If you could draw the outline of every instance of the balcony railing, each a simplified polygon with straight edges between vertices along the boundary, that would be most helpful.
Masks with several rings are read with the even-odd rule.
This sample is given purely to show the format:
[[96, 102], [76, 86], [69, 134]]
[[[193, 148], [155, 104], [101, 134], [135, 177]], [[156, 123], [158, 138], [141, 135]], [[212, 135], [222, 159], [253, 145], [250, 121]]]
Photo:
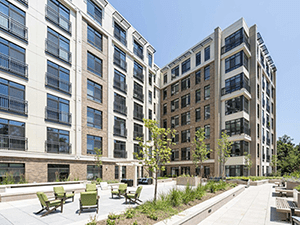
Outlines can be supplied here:
[[70, 154], [71, 152], [71, 145], [70, 143], [60, 142], [53, 141], [49, 140], [46, 140], [45, 143], [45, 151], [48, 153], [66, 154]]
[[240, 89], [245, 88], [251, 95], [250, 87], [249, 85], [244, 83], [243, 85], [238, 85], [240, 86], [239, 88], [233, 87], [227, 88], [225, 87], [221, 89], [221, 95], [223, 96], [227, 94], [229, 94], [238, 90], [242, 90]]
[[58, 77], [47, 72], [46, 71], [45, 82], [46, 85], [59, 90], [67, 93], [71, 94], [71, 86], [72, 86], [70, 82], [65, 80], [61, 79]]
[[127, 158], [127, 152], [123, 150], [116, 150], [115, 148], [114, 153], [114, 158]]
[[66, 18], [60, 14], [54, 9], [51, 7], [47, 5], [45, 7], [46, 14], [46, 18], [48, 19], [66, 31], [70, 33], [71, 33], [71, 22]]
[[0, 147], [1, 149], [16, 150], [20, 150], [24, 151], [27, 150], [27, 145], [28, 139], [25, 137], [14, 136], [8, 135], [0, 135]]
[[144, 76], [143, 71], [136, 68], [134, 68], [133, 73], [134, 77], [141, 81], [142, 82], [144, 82]]
[[136, 48], [132, 49], [134, 50], [134, 54], [138, 56], [139, 58], [143, 60], [144, 59], [143, 52]]
[[127, 71], [127, 62], [123, 59], [120, 58], [119, 54], [114, 54], [114, 64], [119, 67], [125, 71]]
[[137, 112], [139, 111], [134, 110], [133, 114], [133, 118], [138, 120], [142, 121], [144, 117], [144, 114], [141, 112]]
[[138, 138], [142, 138], [143, 139], [144, 138], [144, 134], [140, 132], [134, 131], [133, 136], [135, 137], [133, 137], [136, 141], [137, 139]]
[[26, 78], [28, 77], [27, 70], [28, 72], [28, 65], [23, 62], [13, 58], [0, 52], [0, 69], [13, 73]]
[[134, 90], [133, 97], [141, 101], [142, 102], [144, 102], [144, 94], [140, 92], [135, 89]]
[[46, 105], [45, 110], [45, 117], [46, 119], [51, 121], [63, 123], [67, 124], [71, 124], [71, 113], [65, 112], [55, 108], [47, 107]]
[[127, 42], [126, 38], [125, 38], [120, 35], [121, 34], [115, 31], [117, 30], [114, 30], [114, 37], [117, 39], [126, 46], [127, 46]]
[[116, 79], [114, 79], [114, 88], [115, 88], [125, 93], [127, 93], [127, 84], [124, 82], [122, 82]]
[[223, 54], [238, 46], [243, 43], [245, 43], [249, 51], [250, 49], [250, 45], [247, 38], [243, 36], [234, 42], [226, 45], [221, 48], [221, 54]]
[[114, 102], [114, 111], [122, 114], [127, 115], [127, 106], [123, 104], [117, 103], [119, 102]]
[[28, 102], [25, 100], [21, 99], [6, 95], [0, 94], [0, 109], [3, 110], [10, 112], [20, 113], [21, 114], [26, 114], [27, 116], [28, 110]]
[[62, 60], [68, 62], [66, 63], [71, 63], [71, 57], [72, 55], [70, 51], [65, 49], [61, 47], [56, 43], [53, 42], [47, 38], [46, 37], [46, 42], [45, 40], [46, 46], [46, 51], [51, 54], [61, 59]]
[[27, 6], [28, 6], [28, 0], [17, 0], [20, 2]]
[[122, 128], [119, 126], [114, 126], [114, 135], [117, 136], [123, 137], [127, 137], [127, 129], [126, 128]]
[[22, 39], [27, 41], [28, 39], [28, 29], [25, 25], [20, 23], [14, 19], [0, 12], [0, 28]]

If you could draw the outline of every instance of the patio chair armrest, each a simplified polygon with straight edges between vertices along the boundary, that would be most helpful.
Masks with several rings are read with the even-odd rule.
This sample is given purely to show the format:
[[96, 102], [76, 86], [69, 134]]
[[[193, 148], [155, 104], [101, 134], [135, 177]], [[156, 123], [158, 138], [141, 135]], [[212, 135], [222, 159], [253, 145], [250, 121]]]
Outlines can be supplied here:
[[134, 194], [136, 191], [128, 191], [128, 193]]

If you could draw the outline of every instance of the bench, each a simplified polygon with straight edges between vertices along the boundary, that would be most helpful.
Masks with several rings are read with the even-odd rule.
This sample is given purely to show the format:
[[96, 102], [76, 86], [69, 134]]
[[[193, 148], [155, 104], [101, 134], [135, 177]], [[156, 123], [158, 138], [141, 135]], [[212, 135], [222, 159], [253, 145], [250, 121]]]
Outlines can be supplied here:
[[293, 190], [291, 190], [281, 187], [276, 187], [275, 190], [276, 193], [280, 193], [279, 194], [281, 198], [284, 194], [287, 198], [289, 195], [289, 197], [293, 196]]
[[300, 217], [294, 216], [292, 216], [292, 225], [300, 225]]
[[276, 198], [276, 211], [279, 212], [286, 213], [287, 217], [287, 220], [289, 220], [291, 212], [291, 208], [295, 208], [295, 213], [300, 214], [300, 209], [296, 208], [298, 207], [296, 202], [289, 200], [285, 198]]

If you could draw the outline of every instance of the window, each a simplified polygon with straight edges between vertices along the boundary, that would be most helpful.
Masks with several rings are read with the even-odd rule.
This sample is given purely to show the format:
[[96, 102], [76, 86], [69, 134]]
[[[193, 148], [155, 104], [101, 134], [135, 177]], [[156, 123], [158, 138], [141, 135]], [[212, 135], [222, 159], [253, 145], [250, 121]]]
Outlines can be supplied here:
[[167, 104], [166, 102], [163, 106], [163, 113], [164, 115], [167, 114]]
[[133, 136], [134, 140], [137, 140], [137, 138], [142, 138], [144, 137], [143, 130], [143, 126], [138, 124], [134, 123], [134, 131]]
[[198, 84], [200, 83], [201, 79], [201, 71], [200, 70], [196, 72], [195, 75], [195, 83]]
[[196, 66], [200, 65], [201, 63], [201, 52], [198, 52], [196, 55]]
[[71, 124], [71, 115], [69, 112], [69, 101], [62, 98], [57, 97], [49, 94], [47, 94], [47, 100], [46, 115], [46, 119], [49, 120], [56, 122], [66, 123], [67, 124]]
[[0, 37], [0, 49], [1, 55], [0, 66], [1, 70], [9, 71], [10, 72], [19, 76], [27, 78], [28, 75], [27, 70], [28, 66], [25, 62], [25, 49], [22, 48]]
[[206, 66], [204, 69], [204, 80], [209, 80], [210, 78], [210, 66]]
[[127, 115], [127, 109], [126, 102], [126, 98], [116, 93], [114, 93], [114, 112], [121, 113], [119, 114]]
[[70, 172], [70, 167], [69, 165], [55, 164], [48, 164], [48, 182], [54, 182], [57, 178], [60, 182], [61, 181], [68, 179]]
[[122, 141], [114, 140], [114, 158], [127, 158], [126, 146], [126, 142]]
[[183, 79], [182, 78], [181, 85], [181, 91], [183, 91], [189, 88], [190, 88], [190, 77], [189, 76], [187, 77]]
[[46, 148], [46, 152], [51, 153], [60, 153], [67, 154], [71, 153], [71, 147], [69, 139], [69, 131], [61, 130], [53, 128], [47, 127], [47, 133]]
[[163, 128], [167, 129], [167, 119], [166, 119], [164, 120], [163, 121]]
[[[142, 101], [140, 102], [144, 102], [143, 86], [139, 84], [136, 82], [134, 82], [133, 97], [136, 99]], [[149, 100], [150, 102], [150, 99]]]
[[14, 82], [10, 81], [0, 78], [0, 109], [9, 112], [14, 112], [22, 114], [27, 114], [28, 108], [27, 110], [28, 105], [26, 100], [25, 99], [25, 86], [18, 84]]
[[195, 91], [195, 103], [196, 103], [200, 102], [201, 98], [201, 89], [199, 89]]
[[139, 58], [143, 60], [144, 56], [143, 55], [143, 47], [135, 40], [134, 39], [133, 48], [134, 46], [133, 50], [134, 54], [139, 57]]
[[87, 38], [88, 42], [97, 48], [102, 51], [102, 35], [93, 28], [92, 27], [88, 25], [87, 32]]
[[182, 148], [181, 151], [181, 160], [190, 160], [190, 148], [189, 147], [187, 148]]
[[126, 76], [120, 72], [116, 70], [114, 70], [114, 88], [118, 89], [118, 90], [123, 92], [126, 93], [127, 93], [127, 87], [126, 80]]
[[185, 60], [182, 64], [182, 74], [183, 74], [188, 71], [190, 70], [190, 59]]
[[152, 119], [152, 111], [153, 110], [149, 109], [148, 112], [149, 119], [153, 120]]
[[259, 115], [260, 113], [259, 104], [257, 104], [257, 118], [261, 117]]
[[97, 149], [101, 149], [102, 151], [102, 137], [97, 136], [87, 135], [87, 154], [91, 154], [95, 155], [96, 154], [95, 149], [95, 148]]
[[0, 6], [1, 18], [1, 28], [10, 33], [24, 40], [28, 40], [27, 39], [26, 15], [25, 12], [21, 10], [12, 4], [5, 0], [1, 0]]
[[229, 36], [225, 38], [225, 45], [226, 46], [222, 47], [222, 54], [223, 54], [238, 46], [242, 43], [244, 42], [250, 51], [249, 41], [247, 40], [249, 39], [245, 32], [243, 28], [242, 28], [240, 29]]
[[102, 171], [103, 169], [102, 164], [100, 167], [96, 165], [87, 165], [87, 180], [97, 180], [95, 179], [100, 178], [102, 179], [103, 178]]
[[126, 166], [122, 166], [122, 179], [125, 179], [126, 177]]
[[119, 166], [115, 166], [115, 179], [119, 179]]
[[91, 100], [93, 100], [97, 102], [102, 103], [102, 86], [90, 80], [87, 80], [87, 98]]
[[152, 54], [150, 53], [148, 53], [148, 64], [151, 68], [152, 66]]
[[48, 27], [47, 37], [46, 42], [46, 51], [52, 55], [68, 63], [72, 63], [71, 62], [70, 41], [66, 38]]
[[167, 88], [163, 89], [163, 99], [164, 101], [167, 97]]
[[179, 109], [179, 99], [174, 99], [176, 100], [171, 101], [171, 112], [173, 112], [177, 109]]
[[142, 121], [144, 117], [143, 110], [143, 106], [138, 104], [134, 102], [134, 114], [133, 118], [138, 120]]
[[92, 54], [88, 52], [87, 55], [88, 53], [88, 62], [87, 64], [88, 70], [96, 74], [101, 77], [102, 77], [102, 60]]
[[246, 77], [244, 73], [242, 73], [232, 77], [225, 80], [225, 89], [223, 95], [226, 94], [231, 93], [233, 92], [241, 89], [244, 88], [250, 93], [249, 79]]
[[152, 92], [150, 90], [148, 94], [149, 96], [149, 103], [152, 104]]
[[195, 108], [195, 121], [198, 122], [200, 121], [201, 117], [201, 108], [197, 108], [196, 110]]
[[152, 85], [152, 76], [153, 76], [149, 71], [148, 76], [149, 85]]
[[182, 108], [186, 107], [190, 105], [190, 94], [186, 94], [188, 95], [185, 95], [181, 97], [181, 108]]
[[16, 183], [20, 181], [21, 177], [21, 176], [25, 176], [25, 163], [0, 163], [1, 172], [0, 177], [0, 182], [2, 183], [5, 178], [6, 178], [6, 174], [9, 173], [13, 175], [13, 179], [14, 179]]
[[205, 107], [204, 105], [204, 118], [205, 120], [210, 118], [210, 105], [206, 105]]
[[116, 23], [114, 23], [114, 37], [118, 39], [120, 42], [126, 46], [127, 46], [126, 33], [127, 32]]
[[179, 150], [178, 149], [174, 149], [173, 151], [172, 149], [171, 161], [175, 161], [179, 160]]
[[114, 135], [117, 136], [123, 137], [127, 137], [126, 120], [123, 119], [115, 116], [114, 119]]
[[204, 52], [205, 56], [205, 61], [209, 60], [210, 58], [210, 46], [206, 47], [204, 51], [206, 52]]
[[125, 71], [127, 71], [127, 70], [126, 54], [125, 53], [115, 46], [114, 49], [114, 64], [120, 68]]
[[238, 118], [240, 119], [235, 119], [230, 121], [226, 121], [225, 124], [225, 129], [227, 133], [229, 136], [241, 134], [245, 134], [250, 135], [249, 121], [243, 118]]
[[207, 157], [209, 160], [210, 158], [211, 154], [210, 156], [211, 149], [210, 148], [210, 144], [206, 144], [206, 148], [208, 152]]
[[19, 150], [26, 150], [27, 148], [27, 139], [25, 136], [25, 123], [6, 119], [0, 118], [0, 141], [1, 139], [0, 145], [0, 149]]
[[204, 87], [204, 99], [206, 100], [210, 98], [210, 85], [208, 85]]
[[171, 128], [174, 128], [179, 126], [179, 115], [175, 115], [177, 116], [171, 117]]
[[244, 66], [248, 71], [248, 58], [244, 52], [242, 51], [241, 51], [225, 59], [225, 73], [227, 73], [241, 66]]
[[134, 77], [141, 81], [142, 82], [144, 82], [144, 79], [143, 68], [140, 64], [135, 61], [134, 62], [134, 69], [133, 73]]
[[87, 107], [87, 126], [98, 128], [98, 129], [102, 129], [102, 111], [97, 110], [89, 107]]
[[205, 135], [205, 139], [209, 139], [210, 137], [210, 125], [205, 125], [204, 127]]
[[190, 124], [190, 112], [186, 112], [182, 114], [181, 115], [181, 126], [185, 125]]
[[183, 130], [185, 131], [181, 131], [181, 143], [190, 142], [190, 130]]
[[133, 154], [135, 160], [136, 159], [144, 157], [143, 156], [143, 151], [142, 147], [139, 146], [139, 144], [134, 144], [134, 153], [135, 153], [137, 154]]
[[48, 86], [67, 93], [71, 93], [70, 73], [70, 71], [50, 61], [47, 61], [47, 66], [46, 81], [46, 85]]
[[243, 141], [236, 141], [232, 143], [232, 147], [230, 155], [231, 157], [242, 156], [249, 153], [249, 142]]
[[172, 80], [179, 76], [179, 66], [177, 66], [171, 70], [171, 76], [172, 74], [171, 80]]
[[167, 74], [168, 73], [164, 74], [164, 84], [168, 83], [167, 82]]
[[153, 113], [156, 114], [156, 103], [154, 103], [153, 109]]
[[154, 100], [156, 98], [156, 94], [157, 90], [155, 86], [154, 88], [153, 95]]
[[233, 114], [237, 112], [244, 111], [247, 113], [249, 113], [249, 104], [248, 99], [243, 96], [241, 96], [225, 101], [225, 115], [228, 115]]
[[171, 86], [171, 96], [172, 96], [178, 93], [179, 91], [179, 82], [176, 83]]
[[87, 13], [97, 22], [101, 25], [102, 25], [102, 9], [96, 5], [93, 1], [89, 0], [87, 0]]
[[260, 131], [260, 127], [258, 123], [257, 125], [257, 138], [259, 138], [260, 134], [259, 136]]

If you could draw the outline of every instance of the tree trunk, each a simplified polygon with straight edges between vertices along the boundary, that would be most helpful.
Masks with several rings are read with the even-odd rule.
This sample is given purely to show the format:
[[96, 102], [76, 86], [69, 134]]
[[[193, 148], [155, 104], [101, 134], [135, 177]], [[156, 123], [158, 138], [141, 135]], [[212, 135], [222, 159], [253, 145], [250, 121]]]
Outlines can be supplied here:
[[156, 202], [157, 198], [157, 181], [158, 173], [156, 170], [155, 175], [155, 184], [154, 197], [154, 202]]

